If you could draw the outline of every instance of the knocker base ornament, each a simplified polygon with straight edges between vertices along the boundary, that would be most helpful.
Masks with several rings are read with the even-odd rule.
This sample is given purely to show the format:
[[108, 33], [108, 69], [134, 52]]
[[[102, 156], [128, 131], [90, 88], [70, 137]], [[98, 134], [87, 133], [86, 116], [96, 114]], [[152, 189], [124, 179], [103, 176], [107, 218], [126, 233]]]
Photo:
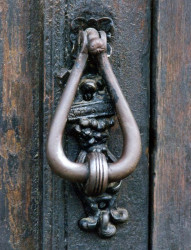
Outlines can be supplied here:
[[[78, 37], [72, 36], [73, 47], [75, 62], [67, 82], [50, 128], [47, 146], [47, 157], [50, 165], [53, 170], [62, 177], [74, 182], [75, 189], [79, 196], [84, 206], [87, 217], [80, 220], [79, 223], [80, 228], [87, 231], [97, 230], [100, 236], [105, 237], [112, 237], [116, 232], [116, 228], [114, 224], [125, 222], [128, 218], [128, 213], [126, 209], [116, 207], [116, 198], [121, 185], [121, 180], [133, 172], [140, 158], [141, 150], [140, 134], [135, 121], [114, 74], [108, 59], [108, 54], [111, 54], [111, 48], [106, 41], [114, 22], [109, 18], [103, 18], [98, 20], [92, 19], [86, 22], [83, 18], [77, 18], [72, 22], [72, 26], [74, 33], [78, 33]], [[114, 124], [116, 114], [122, 131], [124, 140], [121, 158], [118, 161], [108, 148], [107, 144], [107, 140], [109, 136], [109, 130]], [[63, 150], [64, 146], [62, 140], [67, 120], [68, 122], [69, 131], [78, 141], [81, 149], [75, 163], [67, 159]]]

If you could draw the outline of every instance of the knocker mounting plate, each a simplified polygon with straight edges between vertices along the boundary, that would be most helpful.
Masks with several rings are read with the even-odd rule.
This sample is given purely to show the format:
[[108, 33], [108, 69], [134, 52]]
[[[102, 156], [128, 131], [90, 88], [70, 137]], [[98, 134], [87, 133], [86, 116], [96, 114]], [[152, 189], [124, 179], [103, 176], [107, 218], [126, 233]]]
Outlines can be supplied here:
[[[97, 230], [101, 237], [112, 237], [116, 232], [115, 224], [125, 222], [128, 218], [128, 213], [126, 209], [121, 208], [117, 208], [116, 202], [117, 194], [121, 185], [121, 180], [129, 175], [135, 168], [140, 157], [141, 149], [140, 134], [135, 121], [114, 74], [108, 59], [108, 54], [111, 55], [111, 48], [107, 41], [111, 36], [113, 28], [113, 21], [109, 18], [105, 17], [97, 20], [93, 19], [86, 20], [80, 17], [74, 20], [71, 25], [72, 29], [71, 38], [73, 45], [73, 53], [75, 62], [63, 92], [60, 103], [57, 109], [51, 125], [47, 146], [47, 155], [49, 163], [53, 170], [62, 177], [74, 182], [75, 189], [83, 204], [87, 217], [83, 218], [79, 221], [80, 228], [87, 231]], [[107, 145], [107, 141], [109, 136], [109, 130], [114, 124], [115, 120], [115, 116], [117, 116], [124, 138], [123, 152], [121, 158], [117, 160], [110, 151]], [[78, 140], [80, 147], [80, 151], [75, 163], [70, 161], [66, 156], [63, 150], [64, 147], [62, 139], [66, 124], [67, 120], [70, 133]]]

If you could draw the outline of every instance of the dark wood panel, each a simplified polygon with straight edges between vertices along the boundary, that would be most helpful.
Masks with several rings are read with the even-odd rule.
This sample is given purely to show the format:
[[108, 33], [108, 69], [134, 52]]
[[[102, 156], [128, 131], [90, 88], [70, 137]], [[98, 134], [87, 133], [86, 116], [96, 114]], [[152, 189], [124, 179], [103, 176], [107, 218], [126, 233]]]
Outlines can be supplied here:
[[41, 45], [42, 43], [41, 17], [39, 1], [34, 0], [30, 1], [17, 0], [13, 1], [9, 0], [1, 0], [0, 5], [0, 102], [0, 193], [0, 249], [38, 249], [40, 246], [40, 225], [39, 221], [40, 211], [40, 195], [39, 191], [40, 181], [39, 154], [39, 86], [41, 75], [41, 65], [40, 61], [42, 53]]
[[168, 1], [154, 1], [154, 23], [153, 34], [154, 38], [153, 71], [153, 85], [152, 106], [155, 107], [153, 111], [152, 137], [153, 141], [152, 156], [152, 162], [154, 167], [153, 184], [154, 189], [153, 206], [153, 229], [152, 248], [157, 250], [162, 249], [190, 249], [191, 245], [191, 183], [191, 135], [190, 131], [191, 127], [191, 39], [191, 4], [190, 0], [170, 0]]
[[[55, 73], [63, 67], [67, 68], [71, 66], [71, 61], [69, 56], [71, 49], [71, 45], [69, 40], [70, 24], [71, 20], [77, 16], [109, 16], [114, 19], [115, 27], [114, 39], [112, 44], [113, 50], [113, 54], [111, 58], [114, 70], [126, 97], [134, 114], [141, 132], [143, 149], [142, 157], [136, 171], [128, 178], [124, 181], [119, 197], [119, 206], [127, 208], [129, 212], [130, 216], [128, 223], [118, 227], [117, 235], [111, 239], [104, 240], [99, 238], [96, 234], [82, 232], [78, 227], [77, 222], [84, 214], [83, 208], [70, 183], [64, 181], [52, 173], [46, 161], [46, 155], [44, 154], [44, 172], [43, 176], [44, 184], [43, 209], [44, 218], [43, 225], [43, 235], [44, 241], [43, 245], [45, 249], [142, 249], [147, 249], [148, 244], [148, 146], [149, 108], [149, 61], [150, 39], [150, 0], [111, 1], [113, 0], [102, 1], [65, 1], [61, 0], [51, 1], [45, 1], [44, 60], [45, 69], [44, 92], [44, 152], [46, 139], [52, 116], [57, 105], [62, 92], [62, 89], [55, 79]], [[120, 130], [117, 125], [112, 132], [110, 143], [110, 147], [116, 156], [120, 156], [122, 145], [122, 140]], [[68, 140], [67, 149], [70, 159], [75, 160], [78, 151], [77, 147], [71, 138], [65, 138]]]

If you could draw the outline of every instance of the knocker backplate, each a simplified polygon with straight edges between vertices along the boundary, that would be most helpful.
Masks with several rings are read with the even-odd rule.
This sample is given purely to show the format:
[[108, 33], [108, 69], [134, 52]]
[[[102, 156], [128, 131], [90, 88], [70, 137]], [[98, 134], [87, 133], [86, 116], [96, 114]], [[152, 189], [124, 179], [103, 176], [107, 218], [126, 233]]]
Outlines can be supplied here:
[[[133, 172], [140, 158], [141, 150], [140, 134], [134, 118], [121, 90], [114, 74], [108, 58], [111, 54], [111, 47], [107, 41], [110, 40], [113, 29], [113, 23], [112, 19], [106, 17], [98, 19], [90, 18], [88, 21], [80, 17], [73, 20], [71, 24], [71, 32], [72, 52], [74, 64], [71, 70], [62, 70], [56, 73], [55, 77], [62, 83], [64, 79], [68, 78], [62, 97], [51, 126], [47, 146], [47, 152], [49, 163], [53, 170], [62, 177], [77, 183], [74, 184], [76, 192], [79, 196], [84, 206], [86, 217], [79, 220], [79, 224], [80, 228], [86, 231], [97, 231], [101, 237], [112, 237], [116, 232], [116, 224], [125, 222], [128, 218], [128, 213], [126, 209], [117, 207], [116, 200], [122, 181], [121, 180]], [[117, 117], [122, 130], [124, 139], [123, 153], [120, 159], [116, 159], [109, 149], [107, 144], [110, 133], [110, 128], [114, 126]], [[66, 118], [67, 122], [68, 132], [78, 141], [80, 149], [75, 163], [71, 162], [67, 158], [64, 152], [64, 147], [62, 138], [66, 124]]]

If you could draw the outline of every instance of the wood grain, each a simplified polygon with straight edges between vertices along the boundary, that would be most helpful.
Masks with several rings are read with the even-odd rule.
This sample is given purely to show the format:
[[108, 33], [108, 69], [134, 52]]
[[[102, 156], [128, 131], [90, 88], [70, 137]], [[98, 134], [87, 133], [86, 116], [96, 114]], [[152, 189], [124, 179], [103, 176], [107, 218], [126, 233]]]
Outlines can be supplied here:
[[39, 2], [35, 0], [29, 2], [22, 0], [0, 0], [0, 93], [0, 190], [0, 249], [38, 249], [40, 240], [40, 227], [39, 223], [40, 207], [40, 198], [39, 189], [40, 179], [39, 156], [39, 89], [41, 65], [40, 62], [42, 38], [42, 31], [40, 25], [41, 16]]
[[153, 81], [152, 91], [153, 89], [152, 100], [153, 113], [152, 136], [153, 143], [152, 154], [152, 163], [154, 167], [153, 185], [154, 189], [153, 198], [153, 229], [152, 248], [157, 250], [162, 249], [190, 249], [191, 245], [191, 146], [191, 58], [191, 4], [190, 0], [170, 0], [168, 1], [154, 1], [154, 23], [153, 32], [154, 42], [153, 53], [153, 66], [152, 70], [153, 74], [152, 83]]
[[[130, 218], [128, 223], [118, 227], [118, 233], [114, 238], [107, 240], [100, 239], [95, 233], [85, 233], [78, 228], [77, 222], [84, 214], [83, 208], [70, 183], [64, 181], [52, 173], [47, 163], [45, 153], [43, 157], [43, 179], [44, 183], [43, 200], [43, 245], [44, 249], [123, 249], [139, 249], [143, 250], [148, 248], [148, 143], [149, 121], [149, 72], [150, 38], [150, 0], [113, 1], [115, 0], [100, 1], [49, 0], [45, 1], [44, 36], [44, 66], [45, 70], [44, 87], [44, 122], [43, 126], [44, 134], [44, 153], [49, 126], [63, 89], [58, 84], [54, 74], [62, 67], [67, 68], [71, 68], [71, 60], [70, 56], [71, 46], [69, 37], [70, 33], [70, 23], [73, 18], [78, 16], [93, 17], [108, 16], [114, 18], [115, 28], [115, 32], [112, 45], [113, 49], [113, 54], [111, 59], [115, 73], [133, 112], [141, 132], [142, 138], [143, 151], [141, 161], [135, 172], [128, 178], [124, 181], [122, 189], [119, 196], [119, 206], [127, 208], [130, 214]], [[110, 147], [116, 156], [120, 156], [122, 145], [122, 139], [118, 124], [112, 132], [112, 136], [110, 142]], [[71, 138], [65, 137], [68, 141], [66, 150], [70, 159], [74, 161], [78, 152], [78, 148]]]

